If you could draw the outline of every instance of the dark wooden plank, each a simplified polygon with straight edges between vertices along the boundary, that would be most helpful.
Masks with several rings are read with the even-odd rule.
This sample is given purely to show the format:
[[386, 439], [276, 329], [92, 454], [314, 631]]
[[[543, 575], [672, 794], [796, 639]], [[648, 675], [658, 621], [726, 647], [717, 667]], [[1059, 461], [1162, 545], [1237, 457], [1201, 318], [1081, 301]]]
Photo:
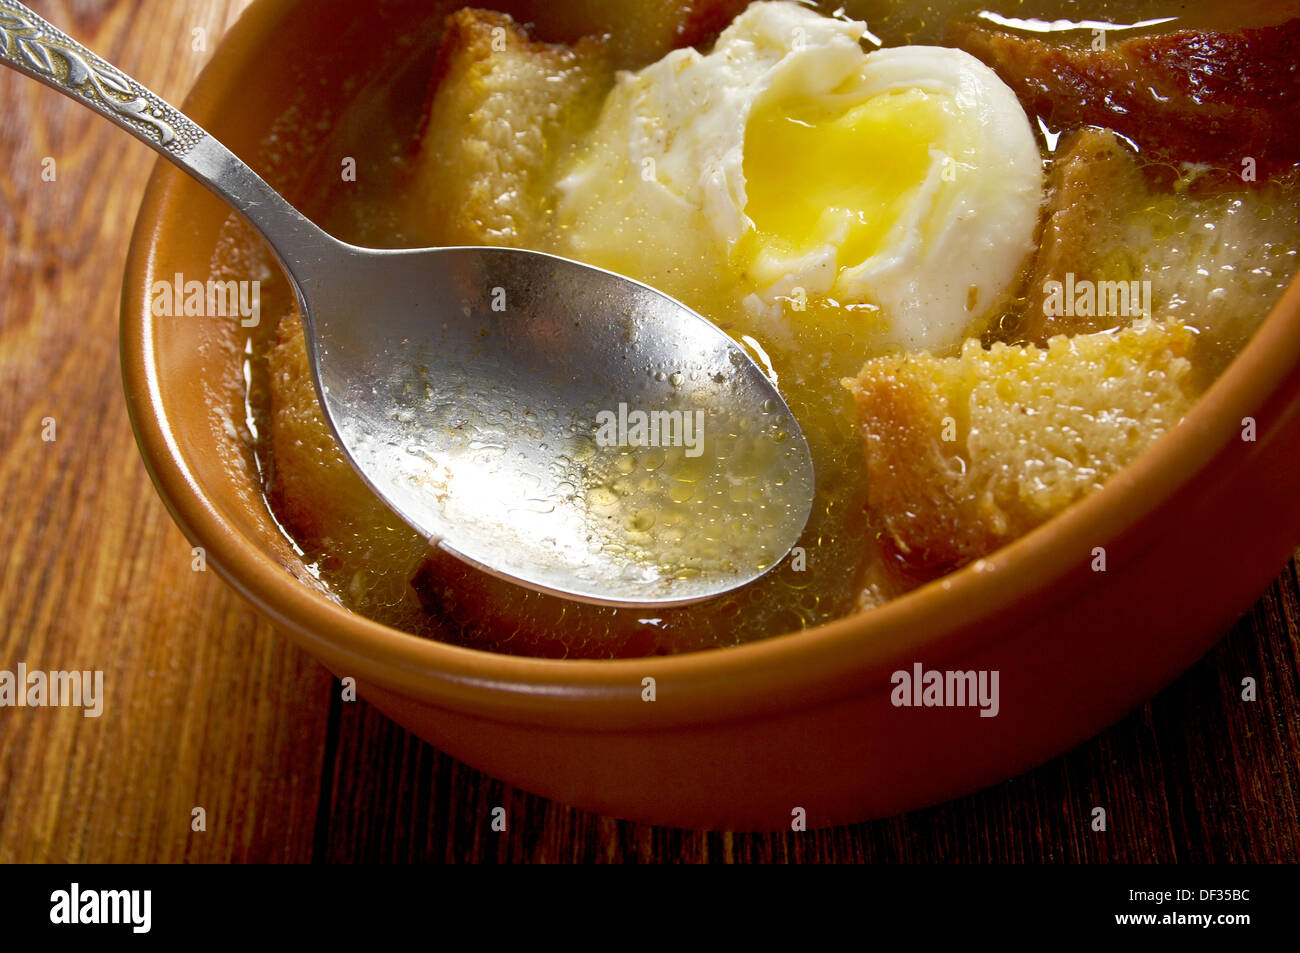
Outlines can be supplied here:
[[[328, 674], [290, 646], [210, 572], [192, 572], [190, 546], [173, 524], [141, 464], [123, 402], [117, 346], [118, 298], [128, 238], [154, 156], [147, 148], [56, 93], [0, 68], [0, 467], [0, 669], [103, 669], [107, 697], [103, 714], [93, 720], [72, 709], [0, 709], [0, 861], [289, 860], [310, 857], [328, 710]], [[243, 2], [36, 3], [37, 10], [167, 97], [179, 101]], [[207, 831], [191, 832], [191, 809], [207, 811]], [[42, 419], [56, 421], [55, 441], [42, 442]], [[55, 181], [42, 180], [43, 158], [54, 158]], [[195, 50], [193, 29], [206, 30], [205, 50]]]

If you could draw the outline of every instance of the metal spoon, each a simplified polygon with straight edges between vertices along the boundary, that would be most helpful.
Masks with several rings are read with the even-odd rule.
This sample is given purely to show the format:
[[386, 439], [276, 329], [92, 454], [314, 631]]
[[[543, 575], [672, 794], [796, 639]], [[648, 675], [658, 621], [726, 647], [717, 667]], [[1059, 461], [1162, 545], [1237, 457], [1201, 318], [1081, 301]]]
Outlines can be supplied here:
[[813, 496], [813, 470], [807, 443], [779, 392], [744, 350], [718, 328], [680, 303], [631, 279], [551, 255], [493, 246], [374, 251], [337, 241], [305, 218], [239, 159], [179, 111], [14, 0], [0, 0], [0, 61], [60, 91], [138, 137], [228, 202], [262, 232], [295, 287], [320, 403], [345, 455], [370, 487], [406, 522], [442, 549], [493, 574], [556, 595], [610, 605], [673, 605], [702, 600], [750, 582], [784, 559], [806, 525]]

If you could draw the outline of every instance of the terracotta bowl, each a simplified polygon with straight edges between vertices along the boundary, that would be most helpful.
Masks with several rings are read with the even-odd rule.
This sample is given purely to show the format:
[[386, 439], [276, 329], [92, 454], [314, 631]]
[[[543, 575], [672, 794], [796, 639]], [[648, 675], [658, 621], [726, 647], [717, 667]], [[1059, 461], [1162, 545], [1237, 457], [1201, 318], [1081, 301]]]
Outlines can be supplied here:
[[[810, 827], [887, 815], [957, 796], [1024, 771], [1093, 735], [1157, 691], [1208, 650], [1272, 579], [1300, 538], [1300, 286], [1293, 286], [1246, 349], [1179, 426], [1099, 492], [998, 554], [872, 612], [743, 647], [643, 660], [607, 662], [534, 660], [481, 652], [413, 637], [348, 612], [320, 590], [281, 535], [260, 496], [255, 465], [228, 425], [243, 415], [242, 342], [237, 322], [153, 317], [148, 289], [178, 272], [204, 281], [228, 209], [185, 176], [162, 163], [152, 178], [136, 227], [124, 283], [121, 342], [126, 394], [143, 457], [175, 520], [217, 571], [285, 633], [339, 676], [354, 676], [363, 697], [436, 747], [514, 785], [593, 811], [641, 821], [696, 828], [781, 829], [803, 808]], [[258, 0], [231, 30], [185, 104], [188, 113], [255, 165], [273, 125], [289, 108], [294, 121], [277, 125], [278, 141], [292, 160], [294, 130], [309, 129], [379, 58], [413, 8], [434, 29], [441, 9], [428, 3]], [[990, 719], [971, 708], [893, 707], [891, 674], [920, 662], [926, 669], [999, 671], [1000, 712]], [[614, 16], [599, 4], [515, 4], [520, 17], [563, 32], [584, 16]], [[656, 701], [641, 700], [646, 677], [656, 679]], [[1105, 572], [1092, 571], [1096, 546], [1106, 551]], [[1243, 419], [1255, 420], [1256, 440], [1243, 440]]]

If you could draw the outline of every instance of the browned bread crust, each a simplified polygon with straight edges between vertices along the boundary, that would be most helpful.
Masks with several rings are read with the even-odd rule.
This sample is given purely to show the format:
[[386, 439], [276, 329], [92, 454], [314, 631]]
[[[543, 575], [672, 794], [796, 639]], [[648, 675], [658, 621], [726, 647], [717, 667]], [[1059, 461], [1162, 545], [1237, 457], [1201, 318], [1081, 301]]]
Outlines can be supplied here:
[[1114, 42], [1099, 50], [1012, 33], [980, 20], [959, 19], [947, 29], [946, 42], [972, 53], [992, 68], [1014, 90], [1027, 110], [1060, 131], [1090, 125], [1113, 129], [1138, 144], [1144, 153], [1157, 154], [1167, 161], [1197, 161], [1240, 173], [1245, 157], [1255, 158], [1261, 178], [1300, 161], [1300, 71], [1295, 54], [1300, 47], [1300, 18], [1262, 28], [1237, 31], [1181, 30]]

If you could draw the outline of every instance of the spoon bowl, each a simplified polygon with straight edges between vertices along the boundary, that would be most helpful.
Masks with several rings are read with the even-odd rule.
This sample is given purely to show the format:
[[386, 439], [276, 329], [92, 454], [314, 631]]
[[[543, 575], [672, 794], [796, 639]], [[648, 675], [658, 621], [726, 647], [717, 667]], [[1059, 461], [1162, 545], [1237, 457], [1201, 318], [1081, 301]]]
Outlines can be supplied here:
[[399, 515], [447, 551], [486, 570], [552, 593], [604, 604], [681, 604], [703, 599], [752, 580], [777, 563], [797, 540], [809, 516], [814, 484], [811, 462], [797, 423], [762, 371], [718, 328], [674, 300], [638, 282], [556, 256], [513, 249], [467, 247], [375, 252], [344, 246], [320, 267], [300, 270], [299, 288], [322, 406], [342, 446], [362, 476]]

